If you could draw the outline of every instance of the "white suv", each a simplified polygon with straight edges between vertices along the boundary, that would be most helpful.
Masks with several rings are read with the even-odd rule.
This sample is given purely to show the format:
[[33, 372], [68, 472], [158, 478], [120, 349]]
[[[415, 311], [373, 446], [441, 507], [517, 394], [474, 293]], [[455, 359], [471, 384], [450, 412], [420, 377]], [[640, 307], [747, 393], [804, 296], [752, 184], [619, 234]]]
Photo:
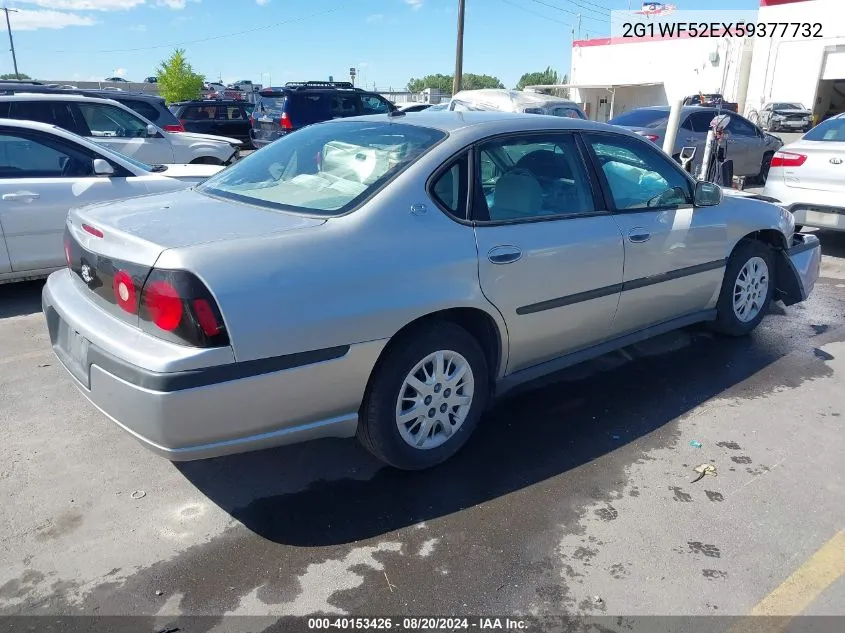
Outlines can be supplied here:
[[225, 165], [236, 159], [240, 143], [237, 139], [185, 132], [166, 132], [137, 113], [116, 101], [79, 95], [64, 94], [17, 93], [12, 95], [0, 95], [0, 118], [30, 120], [54, 125], [89, 139], [94, 142], [147, 164], [202, 164]]

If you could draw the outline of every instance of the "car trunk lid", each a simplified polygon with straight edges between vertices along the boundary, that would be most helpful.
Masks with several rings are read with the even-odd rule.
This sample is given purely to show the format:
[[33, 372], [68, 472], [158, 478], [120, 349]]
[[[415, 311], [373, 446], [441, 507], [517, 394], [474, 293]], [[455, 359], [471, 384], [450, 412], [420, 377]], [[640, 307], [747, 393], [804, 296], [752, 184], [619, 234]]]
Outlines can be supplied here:
[[136, 295], [123, 297], [125, 302], [137, 301], [146, 280], [160, 256], [165, 250], [227, 240], [236, 240], [316, 227], [326, 223], [325, 219], [305, 217], [212, 198], [189, 189], [175, 192], [145, 196], [123, 201], [104, 203], [72, 209], [68, 215], [65, 243], [66, 258], [70, 269], [81, 283], [88, 288], [92, 300], [117, 317], [134, 324], [138, 322], [137, 314], [120, 308], [120, 295], [128, 288]]
[[800, 141], [780, 149], [774, 164], [783, 161], [781, 168], [785, 185], [792, 188], [837, 192], [845, 192], [845, 142], [819, 141]]

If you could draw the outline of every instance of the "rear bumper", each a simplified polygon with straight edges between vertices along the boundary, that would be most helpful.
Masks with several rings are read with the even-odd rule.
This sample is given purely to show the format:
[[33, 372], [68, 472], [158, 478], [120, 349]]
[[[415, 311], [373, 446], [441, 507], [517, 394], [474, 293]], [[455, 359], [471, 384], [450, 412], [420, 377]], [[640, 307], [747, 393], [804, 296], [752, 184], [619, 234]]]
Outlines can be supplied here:
[[[358, 411], [371, 372], [386, 341], [379, 341], [241, 363], [216, 360], [202, 366], [196, 357], [168, 360], [160, 355], [192, 354], [192, 349], [158, 341], [107, 314], [87, 300], [64, 269], [52, 275], [43, 289], [42, 304], [54, 352], [81, 392], [95, 407], [157, 454], [174, 461], [194, 460], [329, 437], [351, 437], [356, 433]], [[156, 362], [186, 367], [177, 371], [164, 371], [127, 362], [116, 345], [109, 344], [109, 336], [135, 337], [134, 345], [158, 345]], [[154, 341], [137, 341], [146, 337]]]
[[289, 131], [281, 130], [265, 130], [252, 128], [250, 131], [250, 138], [254, 147], [259, 148], [265, 146], [286, 135]]
[[810, 295], [820, 274], [821, 254], [821, 244], [815, 235], [798, 233], [794, 236], [792, 246], [787, 250], [780, 251], [776, 264], [776, 277], [777, 281], [776, 298], [782, 301], [787, 306], [805, 301]]
[[821, 191], [788, 186], [784, 183], [782, 171], [778, 169], [776, 173], [773, 169], [762, 193], [777, 200], [778, 204], [792, 213], [796, 224], [809, 227], [845, 231], [845, 205], [842, 201], [842, 194], [838, 192]]

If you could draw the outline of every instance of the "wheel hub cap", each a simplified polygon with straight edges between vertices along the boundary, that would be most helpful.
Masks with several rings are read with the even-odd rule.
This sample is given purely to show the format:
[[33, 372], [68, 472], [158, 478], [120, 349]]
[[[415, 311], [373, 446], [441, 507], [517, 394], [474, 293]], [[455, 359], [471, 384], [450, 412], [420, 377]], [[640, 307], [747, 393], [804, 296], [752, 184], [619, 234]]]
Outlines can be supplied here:
[[768, 265], [761, 257], [752, 257], [745, 264], [740, 271], [735, 282], [733, 293], [733, 308], [735, 316], [742, 322], [748, 322], [752, 320], [759, 314], [768, 295], [769, 277]]
[[468, 361], [458, 352], [442, 350], [432, 353], [419, 362], [404, 379], [396, 404], [396, 422], [401, 436], [406, 443], [417, 449], [428, 450], [441, 446], [462, 426], [471, 408], [474, 392], [474, 377]]

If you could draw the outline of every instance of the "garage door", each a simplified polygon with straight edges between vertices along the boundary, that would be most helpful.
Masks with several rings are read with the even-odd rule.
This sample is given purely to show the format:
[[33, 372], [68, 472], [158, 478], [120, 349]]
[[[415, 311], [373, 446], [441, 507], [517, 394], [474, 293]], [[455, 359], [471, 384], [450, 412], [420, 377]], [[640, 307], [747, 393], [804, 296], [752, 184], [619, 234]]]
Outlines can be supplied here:
[[845, 51], [832, 51], [827, 54], [821, 79], [826, 80], [845, 79]]

